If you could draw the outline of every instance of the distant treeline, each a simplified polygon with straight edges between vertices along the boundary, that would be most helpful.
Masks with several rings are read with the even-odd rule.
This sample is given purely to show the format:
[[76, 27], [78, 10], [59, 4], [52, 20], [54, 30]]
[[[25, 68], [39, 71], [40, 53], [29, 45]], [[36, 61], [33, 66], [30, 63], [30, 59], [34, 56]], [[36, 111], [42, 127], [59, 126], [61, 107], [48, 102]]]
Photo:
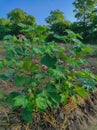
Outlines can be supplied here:
[[[22, 10], [17, 8], [13, 10], [7, 14], [7, 18], [0, 18], [0, 37], [1, 41], [3, 39], [5, 35], [9, 35], [9, 34], [17, 36], [18, 34], [22, 33], [28, 38], [33, 41], [33, 37], [36, 36], [43, 34], [44, 35], [48, 38], [45, 39], [48, 41], [52, 41], [52, 39], [56, 41], [56, 40], [58, 41], [59, 40], [55, 38], [54, 35], [57, 34], [60, 36], [62, 36], [66, 35], [65, 29], [69, 29], [75, 32], [75, 33], [79, 33], [83, 38], [83, 42], [86, 43], [96, 44], [97, 42], [97, 10], [96, 6], [97, 4], [97, 0], [84, 0], [78, 1], [80, 0], [75, 0], [73, 4], [75, 8], [74, 12], [75, 14], [76, 20], [77, 18], [76, 22], [71, 23], [71, 22], [65, 19], [64, 14], [64, 13], [59, 10], [57, 10], [51, 11], [49, 16], [45, 19], [46, 23], [46, 25], [37, 25], [36, 20], [34, 16], [28, 14]], [[30, 30], [29, 36], [27, 32], [27, 35], [25, 30], [24, 32], [24, 28], [28, 28], [30, 29], [34, 27], [38, 27], [38, 29], [32, 31], [32, 34]], [[60, 40], [63, 42], [64, 42], [64, 40]], [[21, 24], [22, 26], [19, 25]], [[41, 31], [36, 31], [39, 30]]]

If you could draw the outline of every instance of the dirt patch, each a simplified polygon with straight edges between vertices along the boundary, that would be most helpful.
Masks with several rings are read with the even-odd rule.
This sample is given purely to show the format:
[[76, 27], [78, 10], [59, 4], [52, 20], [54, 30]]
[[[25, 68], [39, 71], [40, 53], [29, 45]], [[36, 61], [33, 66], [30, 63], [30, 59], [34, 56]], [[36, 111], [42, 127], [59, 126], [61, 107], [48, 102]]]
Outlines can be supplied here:
[[[79, 106], [75, 104], [73, 100], [70, 99], [66, 105], [62, 105], [58, 108], [54, 110], [48, 109], [48, 111], [41, 113], [35, 112], [33, 116], [33, 122], [29, 123], [26, 123], [21, 120], [21, 116], [18, 110], [16, 111], [10, 112], [12, 111], [8, 111], [6, 115], [4, 112], [2, 118], [1, 118], [4, 125], [4, 119], [5, 121], [5, 128], [6, 126], [12, 130], [96, 130], [97, 122], [97, 92], [93, 92], [95, 93], [91, 93], [87, 99], [83, 100], [83, 99], [79, 97], [80, 104]], [[8, 130], [10, 129], [5, 129]]]
[[90, 68], [93, 73], [97, 74], [97, 57], [87, 57], [86, 60], [88, 61], [88, 65], [84, 67], [89, 68]]

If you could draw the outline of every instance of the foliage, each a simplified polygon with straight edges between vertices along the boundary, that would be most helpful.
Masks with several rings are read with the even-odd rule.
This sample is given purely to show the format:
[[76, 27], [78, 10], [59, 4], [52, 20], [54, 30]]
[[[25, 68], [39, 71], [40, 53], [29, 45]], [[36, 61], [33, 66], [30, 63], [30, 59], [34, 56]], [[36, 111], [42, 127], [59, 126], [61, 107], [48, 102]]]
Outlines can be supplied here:
[[1, 18], [0, 21], [0, 39], [3, 39], [4, 36], [9, 34], [10, 32], [10, 28], [11, 24], [10, 21], [4, 18]]
[[66, 29], [70, 29], [71, 23], [70, 22], [65, 20], [64, 22], [60, 22], [52, 24], [51, 28], [49, 29], [56, 34], [61, 35], [65, 35], [66, 34], [65, 31]]
[[10, 12], [9, 12], [7, 16], [11, 23], [12, 22], [15, 26], [15, 24], [22, 23], [29, 25], [33, 25], [36, 24], [36, 21], [34, 17], [35, 16], [29, 15], [27, 13], [20, 9], [17, 8], [15, 9]]
[[10, 12], [9, 12], [7, 16], [10, 21], [15, 24], [22, 22], [26, 20], [26, 13], [20, 9], [17, 8], [15, 9]]
[[12, 24], [11, 28], [10, 26], [11, 30], [10, 34], [14, 35], [18, 35], [21, 31], [21, 27], [17, 25], [20, 23], [26, 24], [27, 25], [34, 26], [36, 23], [36, 21], [34, 17], [35, 16], [29, 15], [27, 13], [20, 9], [17, 8], [15, 9], [10, 12], [9, 12], [7, 16], [9, 20]]
[[[78, 95], [84, 98], [88, 97], [88, 92], [84, 89], [82, 80], [80, 80], [81, 78], [94, 80], [92, 81], [96, 83], [97, 79], [97, 77], [93, 74], [85, 69], [81, 69], [81, 66], [86, 63], [83, 57], [85, 55], [91, 50], [84, 45], [83, 45], [81, 41], [76, 38], [81, 36], [69, 30], [66, 30], [67, 34], [69, 34], [65, 37], [67, 40], [68, 44], [72, 43], [71, 48], [68, 52], [68, 49], [64, 44], [60, 46], [58, 43], [54, 42], [46, 42], [42, 40], [41, 41], [41, 37], [36, 37], [38, 38], [40, 42], [38, 43], [34, 43], [32, 44], [24, 35], [22, 39], [19, 40], [14, 36], [9, 35], [4, 38], [9, 41], [5, 43], [5, 47], [4, 47], [6, 51], [5, 57], [1, 60], [2, 70], [0, 74], [0, 80], [2, 80], [6, 82], [8, 81], [14, 85], [16, 87], [21, 88], [21, 92], [11, 92], [9, 95], [5, 96], [5, 103], [9, 103], [12, 105], [13, 109], [21, 108], [22, 110], [22, 116], [24, 120], [28, 122], [32, 120], [34, 111], [40, 111], [38, 112], [44, 111], [48, 108], [54, 108], [58, 107], [61, 103], [66, 103], [66, 102], [70, 97], [73, 99], [77, 98]], [[59, 39], [60, 38], [59, 34], [54, 36]], [[7, 72], [6, 73], [5, 68], [7, 68]]]
[[97, 0], [91, 0], [93, 1], [89, 0], [75, 0], [73, 4], [75, 7], [74, 13], [75, 12], [76, 13], [75, 16], [77, 19], [83, 22], [90, 22], [92, 19], [96, 14], [95, 8], [96, 6]]
[[63, 12], [62, 12], [58, 10], [55, 10], [50, 12], [50, 17], [49, 15], [46, 19], [47, 24], [48, 22], [48, 27], [50, 31], [48, 36], [47, 37], [46, 41], [49, 42], [53, 41], [60, 42], [64, 42], [64, 40], [59, 39], [59, 40], [54, 37], [54, 34], [58, 34], [60, 36], [66, 35], [66, 34], [65, 30], [68, 29], [72, 28], [71, 27], [71, 23], [67, 20], [65, 18]]
[[75, 23], [73, 23], [73, 31], [74, 31], [81, 34], [85, 43], [92, 43], [94, 42], [95, 44], [96, 40], [96, 26], [95, 22], [97, 17], [97, 11], [96, 7], [97, 3], [97, 0], [75, 0], [73, 3], [73, 4], [75, 7], [74, 11], [75, 13], [75, 17], [76, 17], [78, 21]]
[[25, 35], [26, 37], [27, 38], [34, 42], [35, 44], [35, 42], [38, 43], [39, 43], [45, 40], [47, 36], [49, 31], [47, 27], [45, 25], [41, 26], [42, 25], [35, 25], [37, 24], [33, 25], [33, 26], [21, 23], [18, 24], [18, 25], [21, 29], [21, 33]]
[[63, 14], [64, 13], [59, 10], [55, 10], [50, 12], [50, 16], [49, 16], [45, 19], [48, 24], [51, 25], [55, 23], [62, 22], [64, 22], [64, 18], [65, 19]]

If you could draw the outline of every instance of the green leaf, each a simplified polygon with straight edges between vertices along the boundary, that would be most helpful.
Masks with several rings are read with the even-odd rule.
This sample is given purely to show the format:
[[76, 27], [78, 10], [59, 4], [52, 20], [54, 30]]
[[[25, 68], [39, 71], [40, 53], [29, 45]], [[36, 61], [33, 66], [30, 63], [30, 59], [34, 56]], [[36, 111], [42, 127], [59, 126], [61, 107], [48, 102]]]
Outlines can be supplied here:
[[4, 59], [2, 63], [5, 67], [7, 64], [8, 63], [6, 59]]
[[16, 76], [13, 82], [16, 87], [22, 87], [25, 83], [25, 78], [22, 76]]
[[54, 102], [57, 104], [59, 104], [61, 100], [61, 98], [59, 94], [55, 92], [56, 93], [52, 92], [50, 92], [48, 93], [50, 97], [53, 101]]
[[54, 79], [58, 79], [62, 78], [66, 79], [65, 75], [59, 70], [53, 69], [49, 69], [50, 76], [56, 78]]
[[8, 74], [0, 74], [0, 79], [6, 81], [13, 77], [14, 75], [14, 73], [10, 73]]
[[57, 91], [54, 85], [47, 85], [45, 89], [47, 93], [52, 92], [56, 92]]
[[44, 53], [44, 50], [43, 52], [42, 48], [37, 47], [33, 47], [33, 49], [32, 53], [35, 54], [40, 54], [40, 55]]
[[16, 108], [22, 106], [20, 107], [25, 108], [27, 106], [28, 102], [28, 101], [24, 95], [20, 95], [14, 98], [14, 102], [13, 107]]
[[67, 60], [69, 64], [70, 65], [74, 67], [75, 68], [79, 67], [79, 65], [75, 59], [73, 58], [68, 58]]
[[4, 37], [4, 40], [10, 40], [11, 39], [12, 41], [13, 36], [12, 35], [8, 35]]
[[44, 110], [48, 107], [47, 102], [47, 101], [46, 97], [42, 97], [41, 95], [37, 97], [36, 100], [36, 104], [38, 109], [40, 110]]
[[39, 70], [39, 68], [38, 64], [31, 63], [33, 62], [29, 59], [29, 60], [24, 61], [23, 65], [23, 69], [28, 72], [35, 71], [35, 70]]
[[83, 71], [79, 71], [78, 70], [77, 75], [83, 78], [87, 78], [91, 77], [91, 73], [86, 70], [81, 70]]
[[81, 81], [82, 85], [83, 88], [87, 89], [88, 92], [90, 92], [94, 90], [96, 86], [96, 81], [91, 78], [79, 78], [79, 81]]
[[73, 94], [72, 98], [75, 103], [79, 105], [79, 102], [76, 96], [74, 95]]
[[17, 47], [19, 48], [15, 48], [15, 50], [17, 54], [18, 55], [22, 56], [25, 55], [25, 48], [21, 47]]
[[6, 53], [6, 58], [9, 59], [13, 59], [13, 57], [16, 58], [16, 57], [15, 53], [11, 50]]
[[27, 27], [26, 26], [25, 24], [21, 23], [20, 23], [17, 25], [23, 28]]
[[31, 71], [32, 62], [30, 58], [29, 60], [25, 60], [23, 64], [23, 69], [26, 71]]
[[60, 40], [66, 40], [67, 38], [67, 36], [61, 36], [57, 34], [54, 34], [54, 38], [56, 38]]
[[0, 90], [0, 99], [2, 99], [4, 95], [3, 92], [3, 90]]
[[84, 88], [77, 86], [73, 87], [75, 88], [75, 90], [79, 96], [84, 97], [82, 98], [86, 98], [88, 95], [88, 94]]
[[17, 92], [13, 92], [11, 93], [5, 97], [5, 100], [3, 102], [6, 104], [10, 103], [13, 104], [13, 99], [21, 94]]
[[32, 120], [32, 111], [28, 111], [27, 109], [24, 109], [22, 113], [23, 120], [27, 122], [31, 122]]
[[69, 98], [69, 94], [67, 93], [63, 93], [59, 95], [61, 96], [61, 101], [62, 103], [66, 103], [68, 98]]
[[61, 39], [61, 36], [57, 34], [54, 34], [54, 37], [58, 39]]
[[31, 69], [31, 71], [34, 71], [39, 70], [39, 65], [37, 64], [32, 64]]
[[1, 61], [0, 62], [0, 70], [4, 69], [3, 68], [3, 65]]
[[41, 62], [42, 64], [48, 66], [46, 67], [50, 67], [55, 68], [57, 62], [57, 58], [55, 56], [51, 56], [47, 54], [43, 57], [42, 56]]

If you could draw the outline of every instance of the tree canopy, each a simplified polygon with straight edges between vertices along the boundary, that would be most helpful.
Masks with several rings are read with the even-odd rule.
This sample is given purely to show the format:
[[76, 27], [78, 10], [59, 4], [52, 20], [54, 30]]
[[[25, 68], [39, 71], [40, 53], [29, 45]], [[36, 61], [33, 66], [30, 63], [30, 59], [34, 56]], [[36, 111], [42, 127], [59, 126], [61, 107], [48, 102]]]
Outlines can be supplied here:
[[13, 23], [17, 23], [24, 22], [26, 20], [26, 16], [27, 14], [22, 10], [17, 8], [15, 9], [10, 12], [9, 12], [7, 16], [9, 20]]
[[45, 19], [47, 23], [51, 25], [58, 22], [64, 22], [65, 18], [63, 14], [65, 14], [59, 10], [55, 10], [50, 12], [50, 16], [49, 16]]

